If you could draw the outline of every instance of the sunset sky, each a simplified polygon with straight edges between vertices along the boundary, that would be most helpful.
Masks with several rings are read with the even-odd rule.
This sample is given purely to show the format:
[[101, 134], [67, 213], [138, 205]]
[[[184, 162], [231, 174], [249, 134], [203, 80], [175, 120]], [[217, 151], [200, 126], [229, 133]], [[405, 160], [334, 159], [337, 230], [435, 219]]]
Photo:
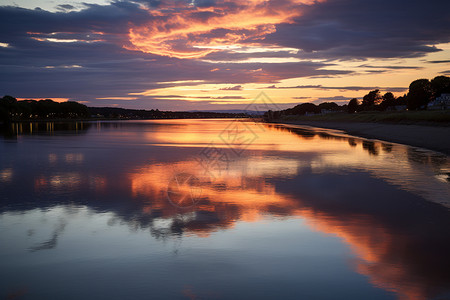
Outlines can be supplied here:
[[353, 97], [360, 98], [374, 88], [400, 95], [405, 93], [410, 82], [419, 78], [432, 78], [438, 75], [450, 75], [450, 0], [415, 1], [389, 0], [253, 0], [246, 1], [228, 0], [128, 0], [118, 1], [96, 0], [79, 1], [51, 0], [0, 0], [0, 96], [11, 95], [17, 98], [48, 98], [78, 101], [90, 106], [116, 106], [120, 107], [168, 110], [211, 110], [244, 109], [262, 90], [281, 108], [291, 107], [302, 102], [319, 103], [329, 101], [343, 104]]

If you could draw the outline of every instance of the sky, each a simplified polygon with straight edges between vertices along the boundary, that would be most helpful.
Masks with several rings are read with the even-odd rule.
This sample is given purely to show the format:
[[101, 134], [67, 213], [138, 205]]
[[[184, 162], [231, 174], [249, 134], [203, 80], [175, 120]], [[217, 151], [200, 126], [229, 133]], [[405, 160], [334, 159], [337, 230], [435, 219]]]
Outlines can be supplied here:
[[[53, 0], [0, 0], [0, 95], [10, 95], [20, 99], [51, 99], [77, 101], [90, 106], [112, 106], [128, 108], [169, 110], [214, 110], [245, 109], [255, 101], [270, 103], [274, 109], [288, 108], [304, 102], [333, 102], [344, 104], [354, 97], [360, 99], [371, 90], [380, 89], [382, 94], [389, 91], [398, 96], [405, 94], [411, 81], [421, 78], [431, 79], [439, 75], [450, 75], [450, 1], [446, 0], [247, 0], [122, 0], [118, 1], [98, 0], [77, 1]], [[258, 98], [263, 91], [266, 97]]]

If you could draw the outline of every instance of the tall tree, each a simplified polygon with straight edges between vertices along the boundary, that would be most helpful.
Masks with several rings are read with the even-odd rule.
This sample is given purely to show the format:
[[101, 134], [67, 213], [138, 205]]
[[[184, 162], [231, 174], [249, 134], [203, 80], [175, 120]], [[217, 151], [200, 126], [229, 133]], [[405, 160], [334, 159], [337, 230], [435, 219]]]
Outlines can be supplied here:
[[348, 113], [354, 113], [358, 111], [359, 102], [358, 99], [354, 98], [350, 100], [347, 107]]
[[409, 91], [407, 97], [408, 104], [408, 109], [415, 110], [422, 108], [425, 108], [428, 103], [431, 99], [432, 95], [432, 90], [430, 81], [427, 79], [419, 79], [412, 82], [409, 87]]
[[382, 101], [380, 104], [381, 107], [384, 111], [387, 107], [396, 105], [396, 99], [394, 95], [390, 92], [386, 92], [382, 97]]
[[450, 93], [450, 77], [444, 76], [438, 76], [431, 80], [431, 86], [433, 95], [431, 96], [435, 97], [439, 97], [442, 93]]
[[392, 94], [394, 93], [388, 92], [386, 93], [382, 96], [382, 100], [388, 102], [393, 102], [395, 100], [395, 96]]
[[322, 109], [329, 110], [335, 110], [333, 111], [339, 110], [339, 105], [334, 102], [323, 102], [318, 105], [318, 107], [321, 111]]
[[366, 95], [363, 97], [362, 106], [369, 108], [379, 104], [381, 102], [382, 98], [378, 89], [371, 91]]

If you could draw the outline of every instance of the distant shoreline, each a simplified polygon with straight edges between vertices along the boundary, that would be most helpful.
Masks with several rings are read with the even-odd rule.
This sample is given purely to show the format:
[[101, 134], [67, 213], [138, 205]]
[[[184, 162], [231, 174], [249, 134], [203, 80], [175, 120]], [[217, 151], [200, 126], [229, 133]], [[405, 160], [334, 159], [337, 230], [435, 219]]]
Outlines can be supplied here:
[[84, 122], [107, 121], [134, 121], [169, 120], [178, 120], [211, 119], [228, 119], [232, 118], [247, 119], [255, 119], [250, 117], [212, 117], [208, 118], [202, 117], [198, 117], [194, 118], [151, 118], [147, 119], [133, 118], [126, 119], [114, 118], [82, 118], [78, 119], [74, 118], [62, 119], [32, 119], [12, 120], [7, 122], [3, 121], [0, 121], [0, 125], [4, 124], [13, 123], [34, 123], [57, 122]]
[[415, 124], [394, 124], [384, 123], [362, 122], [351, 122], [299, 120], [293, 121], [277, 120], [268, 124], [296, 125], [323, 128], [341, 130], [350, 135], [371, 139], [376, 139], [418, 147], [440, 152], [450, 156], [450, 126], [434, 126]]

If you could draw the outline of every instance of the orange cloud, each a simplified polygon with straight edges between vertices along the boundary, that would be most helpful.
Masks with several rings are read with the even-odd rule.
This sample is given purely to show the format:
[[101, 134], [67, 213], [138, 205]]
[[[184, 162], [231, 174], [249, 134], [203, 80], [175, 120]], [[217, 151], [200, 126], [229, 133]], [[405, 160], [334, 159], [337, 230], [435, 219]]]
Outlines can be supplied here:
[[260, 42], [267, 35], [276, 31], [276, 24], [292, 22], [293, 18], [300, 16], [303, 5], [309, 5], [320, 1], [308, 0], [293, 0], [275, 4], [271, 1], [261, 0], [255, 0], [242, 2], [218, 0], [215, 7], [204, 8], [191, 5], [155, 11], [149, 10], [152, 20], [141, 26], [134, 26], [129, 29], [129, 39], [131, 45], [124, 46], [126, 49], [140, 51], [159, 55], [186, 59], [203, 57], [213, 52], [225, 50], [231, 46], [235, 47], [244, 44], [248, 46], [260, 46]]

